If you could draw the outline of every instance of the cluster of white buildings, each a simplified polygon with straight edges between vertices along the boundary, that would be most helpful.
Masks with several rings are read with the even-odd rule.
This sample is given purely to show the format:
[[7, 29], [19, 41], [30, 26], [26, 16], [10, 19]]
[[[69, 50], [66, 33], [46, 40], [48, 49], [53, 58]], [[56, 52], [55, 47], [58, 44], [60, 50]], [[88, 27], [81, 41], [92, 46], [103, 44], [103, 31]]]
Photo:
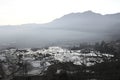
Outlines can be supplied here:
[[14, 60], [18, 60], [18, 56], [21, 55], [22, 55], [21, 60], [24, 61], [28, 62], [31, 66], [33, 68], [29, 70], [28, 73], [29, 74], [40, 74], [42, 71], [47, 70], [48, 67], [56, 62], [73, 62], [73, 64], [78, 65], [83, 65], [83, 64], [87, 66], [90, 66], [96, 64], [94, 63], [99, 63], [103, 62], [103, 58], [106, 57], [108, 58], [106, 59], [109, 59], [114, 56], [113, 55], [107, 54], [102, 54], [98, 52], [92, 51], [89, 53], [81, 53], [81, 50], [72, 50], [64, 49], [60, 47], [50, 47], [46, 49], [42, 48], [44, 49], [39, 49], [33, 50], [29, 48], [23, 49], [14, 49], [4, 50], [0, 51], [0, 61], [6, 61], [6, 58], [10, 58]]

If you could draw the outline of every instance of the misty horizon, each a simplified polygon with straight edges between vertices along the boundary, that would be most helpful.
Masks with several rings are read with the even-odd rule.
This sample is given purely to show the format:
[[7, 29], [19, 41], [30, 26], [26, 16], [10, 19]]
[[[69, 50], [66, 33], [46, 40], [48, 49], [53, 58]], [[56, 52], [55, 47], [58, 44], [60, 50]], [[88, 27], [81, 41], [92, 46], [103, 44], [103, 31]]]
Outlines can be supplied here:
[[120, 80], [120, 0], [0, 0], [0, 80]]
[[82, 13], [72, 13], [68, 14], [56, 19], [51, 22], [44, 24], [32, 24], [14, 25], [0, 26], [0, 30], [1, 34], [0, 33], [1, 39], [0, 41], [1, 47], [7, 46], [20, 47], [26, 48], [27, 47], [37, 47], [57, 45], [61, 46], [64, 45], [70, 45], [79, 44], [83, 42], [93, 43], [98, 42], [103, 40], [107, 41], [119, 39], [119, 34], [120, 27], [119, 29], [120, 21], [120, 13], [112, 14], [100, 15], [102, 14], [91, 12], [93, 11], [86, 11]]
[[88, 12], [92, 13], [96, 13], [96, 14], [105, 16], [110, 15], [116, 15], [120, 14], [120, 12], [109, 13], [103, 14], [99, 12], [95, 12], [91, 10], [85, 10], [87, 11], [79, 12], [73, 12], [67, 13], [63, 15], [59, 16], [61, 17], [56, 17], [56, 18], [48, 22], [40, 23], [35, 23], [31, 22], [33, 23], [29, 23], [15, 24], [8, 24], [0, 25], [0, 27], [12, 26], [16, 26], [27, 25], [37, 25], [41, 24], [42, 25], [47, 24], [61, 18], [67, 15], [74, 14], [86, 13], [90, 13]]

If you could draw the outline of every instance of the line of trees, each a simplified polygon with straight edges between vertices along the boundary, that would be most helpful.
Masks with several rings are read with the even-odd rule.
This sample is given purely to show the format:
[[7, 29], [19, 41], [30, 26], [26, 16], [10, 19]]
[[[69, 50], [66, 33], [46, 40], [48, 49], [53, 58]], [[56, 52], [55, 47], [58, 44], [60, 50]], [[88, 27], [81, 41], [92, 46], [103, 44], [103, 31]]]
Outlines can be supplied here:
[[85, 53], [89, 53], [91, 51], [97, 51], [101, 53], [101, 54], [104, 53], [110, 54], [114, 55], [114, 59], [116, 59], [120, 60], [120, 40], [115, 40], [117, 41], [111, 41], [107, 42], [103, 41], [94, 43], [96, 44], [83, 43], [78, 46], [74, 46], [71, 48], [69, 49], [74, 50], [81, 50], [81, 52]]

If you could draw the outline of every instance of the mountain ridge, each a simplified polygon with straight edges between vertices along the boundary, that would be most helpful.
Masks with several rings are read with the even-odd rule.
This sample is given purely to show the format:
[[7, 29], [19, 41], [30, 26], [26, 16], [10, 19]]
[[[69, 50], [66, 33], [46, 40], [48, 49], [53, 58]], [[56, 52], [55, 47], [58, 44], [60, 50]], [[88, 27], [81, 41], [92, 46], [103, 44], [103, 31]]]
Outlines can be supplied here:
[[12, 25], [5, 26], [1, 26], [0, 29], [1, 35], [0, 33], [1, 39], [0, 44], [8, 44], [12, 42], [17, 43], [11, 45], [26, 47], [38, 47], [44, 45], [50, 45], [52, 44], [59, 45], [71, 44], [72, 42], [72, 44], [80, 42], [95, 42], [105, 40], [113, 40], [120, 39], [120, 35], [119, 37], [120, 31], [120, 13], [105, 15], [100, 14], [89, 11], [86, 12], [80, 13], [73, 13], [65, 15], [57, 19], [56, 19], [49, 23], [43, 24], [34, 24], [36, 23], [28, 24], [16, 25], [12, 26]]
[[37, 25], [42, 25], [50, 23], [56, 20], [64, 17], [72, 14], [74, 15], [79, 14], [79, 15], [82, 14], [95, 14], [101, 16], [99, 15], [104, 16], [109, 16], [114, 15], [112, 16], [117, 15], [119, 15], [120, 17], [120, 12], [108, 14], [103, 14], [91, 11], [92, 10], [87, 10], [89, 11], [79, 12], [74, 12], [66, 14], [62, 16], [51, 21], [46, 23], [28, 23], [17, 25], [0, 25], [0, 27], [3, 26], [16, 26], [29, 25], [34, 25], [32, 24]]

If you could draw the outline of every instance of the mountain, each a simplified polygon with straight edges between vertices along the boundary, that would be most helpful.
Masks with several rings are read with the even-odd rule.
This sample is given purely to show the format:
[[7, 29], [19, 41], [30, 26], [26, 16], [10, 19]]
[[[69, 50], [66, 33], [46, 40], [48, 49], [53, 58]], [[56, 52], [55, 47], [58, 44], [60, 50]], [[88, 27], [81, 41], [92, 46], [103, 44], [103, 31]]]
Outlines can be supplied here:
[[67, 14], [61, 17], [56, 19], [51, 22], [44, 24], [27, 24], [11, 26], [0, 26], [0, 30], [1, 34], [0, 33], [1, 39], [0, 44], [5, 45], [11, 45], [8, 43], [17, 43], [13, 46], [17, 45], [27, 47], [38, 47], [44, 45], [50, 45], [57, 44], [57, 45], [62, 43], [63, 44], [73, 44], [81, 42], [94, 42], [103, 40], [120, 39], [119, 35], [120, 33], [120, 13], [112, 14], [108, 14], [104, 15], [90, 11], [85, 11], [87, 12], [77, 13], [73, 13]]
[[87, 12], [79, 13], [72, 13], [65, 15], [60, 18], [56, 19], [49, 23], [43, 25], [39, 25], [42, 26], [39, 28], [44, 27], [42, 28], [52, 29], [67, 30], [74, 31], [92, 33], [99, 34], [108, 35], [112, 38], [117, 38], [119, 39], [120, 37], [119, 36], [120, 32], [119, 34], [120, 30], [120, 13], [112, 14], [108, 14], [104, 15], [97, 13], [95, 13], [91, 11], [85, 11]]
[[64, 16], [60, 18], [55, 20], [52, 22], [46, 25], [49, 27], [50, 25], [53, 29], [53, 27], [57, 29], [62, 29], [71, 30], [75, 30], [85, 32], [83, 31], [88, 32], [111, 32], [111, 30], [109, 29], [118, 28], [120, 25], [120, 13], [114, 14], [103, 15], [96, 13], [95, 13], [91, 11], [85, 11], [87, 12], [79, 13], [73, 13], [65, 15]]

